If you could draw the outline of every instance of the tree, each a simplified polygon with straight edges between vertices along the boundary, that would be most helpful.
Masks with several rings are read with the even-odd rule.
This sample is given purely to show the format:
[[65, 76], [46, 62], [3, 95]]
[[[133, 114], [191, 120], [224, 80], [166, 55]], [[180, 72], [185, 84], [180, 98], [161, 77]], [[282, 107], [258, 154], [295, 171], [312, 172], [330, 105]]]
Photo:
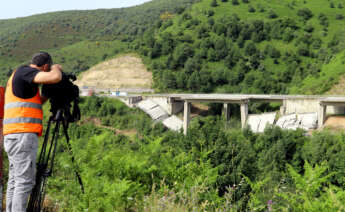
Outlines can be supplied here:
[[227, 50], [226, 39], [225, 41], [224, 37], [220, 37], [222, 38], [218, 38], [215, 43], [215, 47], [217, 60], [219, 60], [225, 58], [227, 56], [228, 48]]
[[189, 74], [194, 73], [192, 72], [199, 71], [201, 68], [201, 61], [196, 58], [188, 58], [188, 59], [185, 64], [184, 67], [186, 73]]
[[151, 55], [151, 58], [155, 58], [160, 56], [161, 55], [162, 45], [158, 42], [157, 41], [152, 49], [150, 57]]
[[251, 41], [247, 42], [244, 49], [245, 55], [249, 56], [253, 55], [257, 53], [257, 49], [255, 44]]
[[225, 34], [227, 30], [226, 26], [222, 23], [216, 23], [213, 27], [213, 31], [218, 35], [225, 35]]
[[344, 15], [342, 14], [336, 14], [336, 19], [338, 20], [340, 20], [344, 19]]
[[264, 53], [268, 55], [272, 58], [280, 58], [281, 56], [280, 51], [270, 44], [267, 44], [265, 48]]
[[188, 58], [193, 57], [194, 52], [192, 47], [188, 44], [182, 43], [178, 45], [174, 51], [173, 55], [173, 59], [178, 67], [183, 67], [185, 62], [186, 62]]
[[186, 73], [184, 71], [180, 71], [176, 73], [176, 85], [178, 89], [184, 89], [188, 86], [186, 86], [188, 77]]
[[162, 39], [161, 43], [162, 47], [161, 50], [162, 48], [162, 53], [163, 55], [167, 55], [171, 53], [175, 47], [175, 41], [172, 34], [168, 32], [163, 32], [165, 33], [161, 34], [161, 39]]
[[226, 57], [224, 62], [226, 66], [230, 69], [233, 68], [240, 59], [241, 58], [240, 51], [235, 45], [234, 47], [232, 47], [228, 53], [228, 56]]
[[322, 44], [322, 40], [319, 38], [315, 38], [313, 39], [312, 48], [315, 49], [320, 49]]
[[326, 27], [327, 27], [329, 23], [328, 24], [328, 19], [326, 15], [324, 13], [320, 13], [318, 17], [319, 20], [321, 25], [325, 26]]
[[310, 52], [308, 46], [305, 44], [300, 44], [297, 50], [298, 54], [301, 56], [309, 56]]
[[255, 13], [256, 12], [255, 8], [251, 5], [249, 5], [248, 10], [248, 12], [253, 13]]
[[213, 61], [214, 62], [215, 61], [219, 61], [217, 59], [217, 55], [215, 50], [213, 48], [209, 48], [211, 49], [208, 49], [208, 51], [207, 55], [208, 61]]
[[333, 2], [330, 2], [330, 8], [335, 8], [335, 6]]
[[217, 7], [218, 5], [217, 0], [212, 0], [211, 5], [210, 3], [211, 7]]
[[174, 89], [176, 89], [176, 82], [174, 74], [172, 72], [168, 70], [167, 70], [163, 72], [162, 81], [163, 84], [165, 88]]
[[237, 0], [232, 0], [232, 4], [235, 5], [239, 5], [239, 1]]
[[212, 17], [214, 15], [214, 11], [212, 10], [208, 10], [207, 12], [207, 16], [210, 17]]
[[313, 32], [314, 31], [314, 27], [310, 24], [308, 24], [304, 27], [304, 31], [308, 32], [309, 33]]
[[272, 10], [270, 10], [268, 14], [268, 18], [269, 18], [273, 19], [278, 17], [278, 15]]
[[198, 72], [193, 72], [191, 76], [188, 79], [187, 84], [187, 88], [193, 91], [197, 91], [200, 85], [200, 77]]
[[313, 17], [313, 14], [311, 10], [307, 8], [303, 8], [298, 10], [297, 15], [301, 17], [306, 21]]
[[213, 70], [211, 74], [213, 83], [217, 85], [222, 85], [228, 83], [228, 82], [225, 77], [225, 72], [227, 71], [223, 69], [225, 68], [219, 67], [214, 70]]
[[294, 33], [293, 29], [289, 28], [291, 27], [286, 27], [288, 28], [285, 28], [284, 32], [283, 37], [282, 36], [283, 41], [288, 42], [292, 41], [294, 38]]

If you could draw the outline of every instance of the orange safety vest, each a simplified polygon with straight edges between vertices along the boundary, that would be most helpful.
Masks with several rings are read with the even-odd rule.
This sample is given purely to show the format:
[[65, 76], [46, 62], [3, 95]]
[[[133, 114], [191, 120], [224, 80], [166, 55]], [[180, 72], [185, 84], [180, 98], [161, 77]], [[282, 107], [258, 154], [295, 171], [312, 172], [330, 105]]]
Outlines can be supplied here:
[[23, 99], [16, 96], [13, 93], [12, 87], [14, 72], [8, 81], [5, 93], [4, 119], [3, 122], [3, 133], [4, 135], [16, 133], [37, 133], [40, 137], [42, 134], [43, 127], [42, 125], [43, 115], [41, 98], [38, 90], [36, 95], [32, 98], [27, 99]]

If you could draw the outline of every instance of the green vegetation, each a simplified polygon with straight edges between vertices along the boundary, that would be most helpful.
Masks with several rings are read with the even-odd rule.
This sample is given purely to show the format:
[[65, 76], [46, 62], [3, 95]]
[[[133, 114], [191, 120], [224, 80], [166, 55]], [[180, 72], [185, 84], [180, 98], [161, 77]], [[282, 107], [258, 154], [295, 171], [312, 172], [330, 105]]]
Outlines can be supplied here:
[[[187, 136], [166, 130], [159, 124], [153, 124], [148, 116], [136, 109], [130, 109], [117, 100], [94, 97], [83, 98], [81, 105], [84, 117], [80, 125], [72, 125], [69, 130], [76, 163], [72, 164], [69, 153], [63, 141], [61, 141], [53, 178], [48, 181], [49, 187], [48, 196], [57, 203], [49, 206], [68, 211], [82, 211], [86, 209], [94, 211], [183, 211], [195, 210], [217, 211], [221, 210], [230, 211], [265, 211], [271, 209], [301, 211], [336, 211], [344, 208], [345, 162], [345, 133], [335, 134], [326, 131], [315, 133], [307, 138], [302, 130], [293, 131], [283, 130], [275, 127], [267, 128], [263, 134], [254, 134], [248, 130], [232, 129], [225, 129], [223, 120], [213, 117], [201, 117], [193, 119]], [[79, 170], [84, 181], [86, 192], [82, 194], [73, 172], [74, 167]], [[114, 129], [136, 129], [137, 133], [127, 136], [118, 133], [114, 134]], [[98, 117], [108, 128], [93, 125], [91, 119]]]
[[[144, 4], [130, 8], [108, 9], [85, 11], [69, 11], [49, 13], [22, 18], [4, 20], [0, 20], [0, 85], [4, 85], [7, 79], [6, 74], [9, 69], [13, 70], [19, 65], [28, 62], [33, 54], [41, 50], [60, 53], [66, 50], [70, 50], [66, 56], [62, 55], [55, 61], [60, 63], [65, 66], [68, 70], [72, 70], [77, 72], [86, 70], [86, 68], [96, 64], [104, 60], [108, 57], [112, 57], [119, 52], [126, 51], [122, 47], [128, 45], [119, 42], [129, 43], [153, 26], [163, 13], [170, 14], [176, 14], [182, 12], [196, 0], [155, 0]], [[99, 43], [102, 44], [94, 48], [90, 48], [90, 43]], [[72, 59], [76, 61], [65, 64], [63, 58], [68, 61]], [[108, 46], [101, 45], [108, 42]], [[85, 49], [84, 53], [80, 49]], [[73, 54], [73, 58], [68, 56]]]
[[[158, 27], [144, 33], [143, 38], [140, 42], [138, 49], [142, 54], [149, 58], [148, 62], [154, 74], [156, 88], [161, 91], [180, 90], [178, 91], [201, 92], [248, 93], [291, 93], [318, 94], [323, 93], [338, 81], [338, 76], [344, 73], [344, 62], [343, 51], [345, 44], [344, 34], [345, 30], [344, 20], [338, 15], [345, 12], [343, 7], [331, 8], [325, 0], [305, 1], [235, 1], [205, 0], [195, 4], [180, 15], [165, 21]], [[332, 2], [337, 5], [342, 2]]]
[[4, 85], [9, 71], [30, 58], [31, 54], [39, 50], [46, 50], [52, 53], [58, 63], [62, 64], [68, 72], [79, 73], [98, 63], [121, 53], [136, 51], [141, 55], [154, 75], [154, 85], [157, 91], [244, 93], [281, 93], [318, 94], [323, 93], [336, 83], [343, 72], [345, 39], [344, 16], [345, 9], [341, 1], [326, 2], [322, 0], [308, 1], [277, 0], [268, 2], [261, 0], [244, 1], [202, 0], [185, 0], [171, 1], [155, 0], [136, 7], [106, 10], [57, 12], [16, 19], [0, 21], [0, 66], [1, 84]]
[[[269, 126], [263, 134], [254, 134], [249, 129], [225, 128], [224, 120], [212, 116], [193, 118], [187, 136], [180, 133], [167, 131], [161, 124], [152, 123], [149, 117], [136, 109], [129, 109], [119, 101], [96, 97], [82, 98], [81, 109], [84, 119], [77, 125], [71, 125], [69, 129], [76, 163], [72, 164], [64, 143], [60, 142], [54, 177], [49, 180], [48, 196], [63, 211], [270, 211], [335, 211], [344, 210], [345, 134], [323, 131], [307, 137], [303, 130], [291, 131]], [[11, 71], [38, 50], [46, 50], [52, 53], [56, 62], [63, 64], [67, 72], [79, 73], [100, 62], [121, 53], [134, 51], [140, 54], [154, 75], [154, 84], [157, 91], [247, 93], [281, 93], [320, 94], [330, 89], [344, 72], [345, 50], [344, 8], [342, 1], [262, 0], [154, 0], [138, 7], [108, 10], [58, 12], [11, 20], [0, 21], [0, 82], [2, 86]], [[80, 170], [87, 191], [82, 195], [72, 171], [75, 167]]]

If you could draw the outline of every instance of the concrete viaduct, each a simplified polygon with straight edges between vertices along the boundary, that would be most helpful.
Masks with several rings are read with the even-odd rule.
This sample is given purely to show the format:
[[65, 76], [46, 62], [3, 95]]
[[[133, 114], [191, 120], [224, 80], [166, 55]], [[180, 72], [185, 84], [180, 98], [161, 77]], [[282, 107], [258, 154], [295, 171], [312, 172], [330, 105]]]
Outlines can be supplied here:
[[331, 96], [299, 95], [277, 95], [243, 94], [150, 94], [148, 95], [130, 95], [119, 97], [120, 98], [129, 105], [134, 105], [138, 102], [144, 99], [152, 99], [168, 112], [170, 115], [180, 113], [183, 109], [183, 131], [186, 135], [190, 119], [191, 103], [196, 102], [201, 102], [222, 103], [224, 106], [224, 114], [227, 121], [230, 119], [230, 109], [229, 104], [236, 104], [240, 105], [241, 117], [241, 123], [242, 127], [245, 127], [248, 117], [248, 104], [252, 102], [277, 102], [281, 103], [280, 114], [283, 115], [294, 113], [308, 113], [313, 112], [318, 114], [318, 128], [322, 127], [325, 120], [326, 114], [345, 114], [345, 96]]

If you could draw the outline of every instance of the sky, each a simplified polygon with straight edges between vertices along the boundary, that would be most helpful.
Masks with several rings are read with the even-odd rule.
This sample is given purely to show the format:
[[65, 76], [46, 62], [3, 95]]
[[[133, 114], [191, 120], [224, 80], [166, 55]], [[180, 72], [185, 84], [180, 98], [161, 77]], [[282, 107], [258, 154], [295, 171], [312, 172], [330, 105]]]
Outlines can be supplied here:
[[141, 4], [151, 0], [52, 0], [54, 1], [46, 0], [0, 0], [0, 19], [9, 19], [18, 17], [22, 17], [49, 12], [68, 10], [87, 10], [105, 8], [116, 8], [129, 7]]

